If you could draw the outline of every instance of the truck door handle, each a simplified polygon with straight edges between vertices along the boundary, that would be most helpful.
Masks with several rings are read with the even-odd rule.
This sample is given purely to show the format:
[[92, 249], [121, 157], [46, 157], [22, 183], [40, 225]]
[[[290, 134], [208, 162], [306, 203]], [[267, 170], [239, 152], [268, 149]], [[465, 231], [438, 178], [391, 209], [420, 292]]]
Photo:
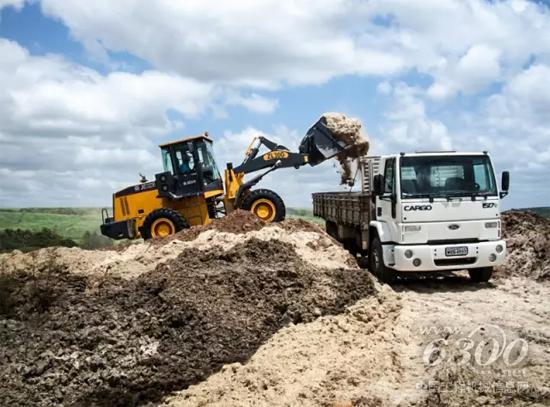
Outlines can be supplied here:
[[377, 207], [377, 216], [382, 216], [382, 207]]

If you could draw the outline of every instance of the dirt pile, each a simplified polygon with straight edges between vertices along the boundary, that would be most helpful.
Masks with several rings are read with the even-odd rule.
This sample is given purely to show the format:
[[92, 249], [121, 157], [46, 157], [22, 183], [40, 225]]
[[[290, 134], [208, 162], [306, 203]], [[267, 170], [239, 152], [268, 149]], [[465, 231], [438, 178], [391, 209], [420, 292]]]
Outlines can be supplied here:
[[400, 307], [400, 301], [390, 288], [383, 287], [379, 294], [360, 301], [340, 315], [322, 317], [310, 323], [285, 327], [269, 339], [246, 364], [236, 363], [228, 365], [205, 381], [171, 397], [166, 403], [171, 406], [298, 406], [352, 406], [381, 405], [393, 383], [398, 386], [401, 370], [396, 351], [396, 336], [393, 329]]
[[[88, 257], [79, 263], [88, 270], [75, 272], [60, 250], [40, 253], [44, 258], [38, 263], [26, 258], [29, 270], [13, 267], [13, 256], [2, 264], [0, 273], [0, 404], [64, 405], [136, 405], [159, 400], [172, 391], [184, 389], [216, 372], [225, 364], [245, 361], [278, 330], [286, 325], [312, 321], [322, 315], [340, 313], [347, 306], [375, 291], [372, 281], [364, 271], [350, 266], [354, 261], [325, 234], [288, 222], [282, 227], [271, 225], [242, 234], [221, 232], [212, 227], [190, 241], [172, 240], [161, 246], [148, 243], [130, 246], [120, 253], [107, 252], [117, 257], [119, 273], [98, 273]], [[125, 261], [133, 265], [141, 264], [139, 272], [126, 274], [120, 272]], [[70, 254], [77, 257], [95, 253], [98, 262], [109, 260], [94, 252], [81, 251]], [[173, 257], [157, 262], [163, 253], [176, 253]], [[148, 264], [144, 265], [142, 252], [148, 252]]]
[[506, 239], [508, 253], [505, 265], [499, 268], [497, 275], [502, 274], [507, 276], [511, 275], [528, 277], [537, 280], [546, 280], [550, 279], [550, 220], [549, 220], [531, 212], [523, 211], [510, 211], [502, 214], [502, 224], [503, 238]]
[[361, 132], [361, 123], [359, 119], [353, 118], [349, 118], [343, 114], [339, 113], [326, 113], [321, 116], [325, 118], [327, 127], [333, 134], [336, 138], [343, 141], [350, 146], [345, 152], [338, 155], [337, 158], [340, 163], [342, 169], [341, 180], [341, 184], [346, 184], [353, 185], [352, 163], [356, 159], [367, 154], [369, 149], [369, 143], [366, 137]]

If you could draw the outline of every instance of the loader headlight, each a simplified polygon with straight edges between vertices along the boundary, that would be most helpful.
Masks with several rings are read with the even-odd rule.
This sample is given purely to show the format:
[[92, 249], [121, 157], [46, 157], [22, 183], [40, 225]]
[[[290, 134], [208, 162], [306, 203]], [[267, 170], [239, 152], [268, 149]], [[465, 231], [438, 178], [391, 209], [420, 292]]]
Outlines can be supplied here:
[[498, 244], [495, 248], [495, 251], [499, 254], [503, 252], [504, 248], [502, 245]]
[[486, 222], [485, 224], [485, 228], [497, 228], [498, 224], [498, 222], [494, 221], [492, 222]]
[[421, 230], [421, 226], [419, 225], [407, 225], [403, 226], [403, 231], [406, 232], [418, 232]]

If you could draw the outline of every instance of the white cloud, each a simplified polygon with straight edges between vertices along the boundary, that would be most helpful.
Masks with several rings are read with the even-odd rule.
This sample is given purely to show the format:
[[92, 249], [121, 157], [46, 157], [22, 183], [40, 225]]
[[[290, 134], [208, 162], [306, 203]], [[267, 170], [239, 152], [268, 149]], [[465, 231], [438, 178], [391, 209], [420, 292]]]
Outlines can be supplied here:
[[374, 136], [373, 149], [378, 153], [394, 154], [400, 152], [408, 152], [434, 150], [452, 150], [452, 138], [445, 124], [440, 121], [431, 119], [426, 112], [426, 106], [421, 97], [424, 93], [422, 89], [408, 86], [404, 83], [397, 83], [391, 93], [391, 100], [385, 114], [387, 121], [380, 129], [378, 137]]
[[241, 106], [253, 112], [265, 114], [274, 112], [278, 106], [278, 102], [276, 99], [272, 99], [264, 97], [255, 93], [245, 96], [241, 94], [235, 92], [231, 92], [228, 96], [225, 102], [228, 106]]
[[308, 0], [297, 2], [282, 2], [275, 0], [247, 0], [235, 2], [221, 2], [213, 0], [170, 1], [118, 1], [98, 0], [84, 4], [55, 0], [42, 0], [44, 13], [60, 18], [70, 29], [73, 36], [80, 41], [94, 54], [101, 54], [100, 48], [116, 51], [128, 51], [152, 63], [159, 69], [178, 72], [182, 75], [204, 80], [271, 88], [282, 83], [299, 84], [322, 83], [337, 75], [348, 74], [390, 74], [400, 71], [406, 64], [400, 56], [387, 52], [370, 38], [354, 35], [354, 31], [368, 26], [369, 15], [367, 7], [354, 0]]
[[[138, 75], [116, 72], [103, 76], [92, 70], [54, 56], [33, 57], [23, 48], [11, 41], [0, 39], [0, 151], [0, 168], [7, 175], [0, 179], [1, 205], [5, 206], [35, 203], [56, 205], [67, 204], [96, 205], [108, 203], [112, 191], [110, 182], [121, 186], [136, 180], [138, 171], [153, 171], [159, 167], [154, 139], [177, 129], [182, 124], [169, 119], [167, 112], [170, 108], [186, 117], [192, 117], [206, 110], [213, 93], [211, 85], [170, 74], [148, 71]], [[77, 189], [84, 186], [82, 179], [88, 179], [87, 184], [103, 185], [102, 194], [91, 194]]]
[[11, 6], [17, 9], [20, 9], [23, 5], [25, 2], [25, 0], [0, 0], [0, 9]]

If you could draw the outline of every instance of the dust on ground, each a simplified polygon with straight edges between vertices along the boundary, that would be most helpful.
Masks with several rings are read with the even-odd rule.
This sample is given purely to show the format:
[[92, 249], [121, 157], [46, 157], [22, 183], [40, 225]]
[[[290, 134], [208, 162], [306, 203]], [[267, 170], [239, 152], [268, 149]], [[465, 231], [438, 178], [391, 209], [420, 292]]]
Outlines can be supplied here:
[[[353, 265], [352, 258], [323, 233], [300, 229], [296, 223], [291, 223], [292, 232], [276, 226], [269, 226], [243, 234], [207, 230], [191, 241], [168, 241], [162, 247], [147, 243], [130, 247], [150, 251], [177, 253], [174, 257], [138, 273], [99, 273], [93, 267], [77, 272], [60, 259], [64, 252], [50, 251], [50, 260], [36, 263], [30, 270], [1, 268], [0, 278], [0, 405], [137, 405], [159, 401], [168, 394], [203, 380], [226, 364], [245, 361], [278, 330], [286, 325], [312, 321], [320, 316], [340, 313], [349, 305], [374, 293], [374, 284], [364, 271]], [[90, 267], [89, 258], [80, 265]], [[131, 263], [138, 257], [130, 256]]]
[[361, 123], [359, 119], [355, 118], [350, 118], [341, 113], [325, 113], [321, 116], [325, 119], [327, 128], [331, 131], [335, 138], [345, 142], [350, 147], [344, 152], [339, 154], [337, 157], [342, 169], [341, 180], [341, 184], [348, 184], [353, 185], [352, 163], [359, 157], [367, 155], [369, 148], [369, 143], [365, 135], [361, 134]]

